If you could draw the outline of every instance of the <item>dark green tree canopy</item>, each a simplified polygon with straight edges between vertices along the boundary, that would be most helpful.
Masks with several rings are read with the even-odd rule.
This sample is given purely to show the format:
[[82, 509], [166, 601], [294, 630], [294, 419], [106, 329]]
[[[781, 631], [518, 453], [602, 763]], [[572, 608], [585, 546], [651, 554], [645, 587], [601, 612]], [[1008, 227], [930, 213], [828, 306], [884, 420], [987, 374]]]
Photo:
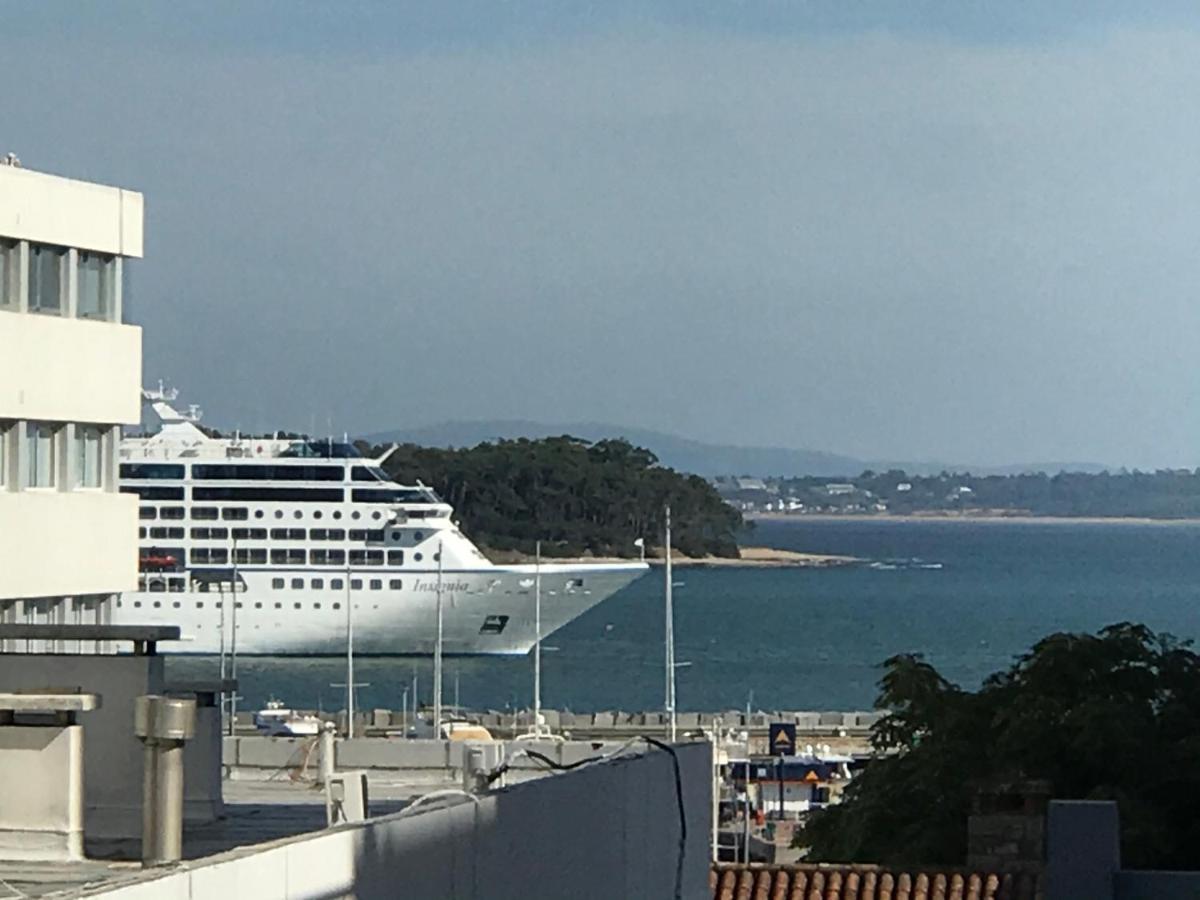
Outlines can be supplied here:
[[979, 784], [1013, 778], [1046, 779], [1056, 799], [1116, 799], [1121, 811], [1123, 860], [1132, 868], [1200, 869], [1200, 658], [1186, 642], [1124, 622], [1091, 634], [1056, 633], [1043, 639], [1005, 671], [990, 676], [978, 691], [968, 692], [953, 685], [917, 655], [901, 655], [885, 661], [878, 705], [891, 711], [872, 731], [876, 750], [893, 752], [871, 763], [848, 787], [845, 801], [814, 816], [804, 836], [817, 860], [962, 864], [966, 849], [966, 820], [973, 793]]
[[[637, 556], [634, 540], [643, 537], [648, 545], [662, 542], [664, 505], [672, 505], [674, 547], [689, 555], [737, 556], [736, 533], [742, 526], [741, 514], [723, 502], [708, 481], [661, 466], [654, 454], [618, 438], [591, 443], [567, 435], [539, 440], [503, 440], [466, 449], [442, 449], [403, 444], [384, 462], [389, 475], [404, 483], [424, 482], [452, 504], [466, 534], [490, 549], [531, 552], [539, 539], [547, 555]], [[382, 454], [384, 447], [366, 448], [370, 455]]]

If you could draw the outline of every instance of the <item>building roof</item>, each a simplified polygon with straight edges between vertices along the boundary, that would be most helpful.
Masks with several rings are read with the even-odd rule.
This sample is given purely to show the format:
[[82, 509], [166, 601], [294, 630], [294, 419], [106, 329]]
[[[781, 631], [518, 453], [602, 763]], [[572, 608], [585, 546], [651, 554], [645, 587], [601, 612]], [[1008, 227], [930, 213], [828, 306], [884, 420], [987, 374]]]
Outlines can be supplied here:
[[710, 879], [713, 900], [869, 900], [1042, 900], [1043, 894], [1039, 876], [1030, 872], [990, 872], [948, 868], [923, 868], [897, 869], [868, 865], [799, 864], [795, 865], [717, 864], [712, 867]]

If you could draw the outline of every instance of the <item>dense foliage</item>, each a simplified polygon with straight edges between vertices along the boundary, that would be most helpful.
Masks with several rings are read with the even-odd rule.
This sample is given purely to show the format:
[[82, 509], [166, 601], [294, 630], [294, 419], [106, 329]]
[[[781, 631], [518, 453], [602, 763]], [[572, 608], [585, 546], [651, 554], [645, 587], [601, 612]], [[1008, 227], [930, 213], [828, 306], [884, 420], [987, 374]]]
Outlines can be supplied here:
[[[929, 476], [911, 476], [899, 470], [878, 473], [869, 471], [851, 479], [835, 479], [810, 477], [769, 479], [765, 481], [773, 496], [794, 498], [813, 509], [875, 511], [875, 504], [883, 504], [889, 513], [902, 514], [927, 511], [985, 510], [1053, 516], [1140, 517], [1167, 518], [1200, 517], [1200, 469], [1120, 472], [1092, 474], [1075, 472], [980, 476], [946, 473]], [[830, 495], [829, 482], [836, 480], [855, 487], [854, 493]], [[771, 499], [764, 491], [761, 500]]]
[[[742, 525], [741, 514], [724, 503], [706, 480], [661, 466], [654, 454], [620, 439], [589, 442], [566, 436], [539, 440], [504, 440], [467, 449], [445, 449], [402, 445], [384, 462], [388, 473], [402, 483], [424, 482], [452, 504], [465, 532], [480, 544], [491, 549], [533, 552], [535, 541], [542, 540], [545, 555], [638, 556], [634, 541], [642, 537], [648, 546], [662, 544], [664, 506], [672, 507], [674, 548], [688, 555], [738, 556], [735, 535]], [[367, 451], [376, 456], [386, 449], [378, 446]]]
[[899, 751], [871, 763], [848, 787], [845, 802], [816, 815], [805, 832], [813, 859], [962, 864], [965, 855], [967, 811], [976, 785], [1012, 778], [1047, 779], [1056, 799], [1116, 799], [1120, 807], [1123, 858], [1130, 868], [1200, 868], [1200, 768], [1200, 657], [1185, 644], [1139, 625], [1119, 624], [1091, 634], [1054, 634], [1040, 641], [1007, 670], [990, 676], [978, 692], [967, 692], [950, 683], [918, 656], [904, 655], [887, 660], [878, 704], [891, 710], [872, 732], [875, 748]]

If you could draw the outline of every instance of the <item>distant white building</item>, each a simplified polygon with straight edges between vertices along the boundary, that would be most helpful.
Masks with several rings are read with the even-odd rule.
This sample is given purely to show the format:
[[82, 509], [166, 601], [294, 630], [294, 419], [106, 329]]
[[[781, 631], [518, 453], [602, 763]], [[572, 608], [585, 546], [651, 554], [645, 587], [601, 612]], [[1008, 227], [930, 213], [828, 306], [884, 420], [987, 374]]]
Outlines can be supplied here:
[[116, 458], [121, 426], [140, 419], [141, 329], [122, 322], [124, 260], [143, 256], [143, 197], [139, 193], [27, 170], [10, 160], [0, 162], [0, 620], [11, 622], [99, 622], [111, 596], [137, 585], [137, 497], [118, 493]]
[[827, 496], [835, 496], [853, 494], [856, 490], [855, 485], [848, 483], [827, 483], [823, 488]]

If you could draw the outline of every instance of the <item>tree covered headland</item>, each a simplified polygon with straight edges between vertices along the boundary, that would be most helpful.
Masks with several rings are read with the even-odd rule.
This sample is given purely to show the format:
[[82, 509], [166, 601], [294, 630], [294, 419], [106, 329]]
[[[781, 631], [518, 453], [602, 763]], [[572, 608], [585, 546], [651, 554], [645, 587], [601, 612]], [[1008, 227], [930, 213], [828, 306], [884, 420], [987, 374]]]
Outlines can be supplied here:
[[[736, 534], [743, 524], [741, 514], [723, 502], [708, 481], [661, 466], [653, 453], [618, 439], [591, 442], [566, 436], [535, 440], [502, 440], [465, 449], [445, 449], [402, 444], [383, 463], [387, 473], [401, 483], [424, 482], [454, 507], [462, 528], [474, 541], [489, 549], [531, 552], [539, 539], [547, 556], [638, 556], [634, 541], [643, 537], [647, 546], [662, 544], [664, 506], [671, 505], [674, 549], [690, 556], [738, 556]], [[367, 448], [371, 456], [382, 455], [386, 447]]]
[[1126, 622], [1091, 634], [1057, 633], [1043, 639], [1005, 671], [991, 675], [977, 692], [965, 691], [951, 683], [917, 655], [902, 655], [887, 659], [878, 703], [891, 711], [872, 731], [875, 749], [897, 751], [871, 762], [848, 787], [844, 803], [816, 813], [803, 834], [813, 860], [961, 864], [965, 858], [967, 815], [974, 792], [982, 784], [1029, 779], [1049, 780], [1054, 799], [1116, 799], [1120, 812], [1123, 860], [1132, 868], [1200, 869], [1200, 657], [1184, 642]]

